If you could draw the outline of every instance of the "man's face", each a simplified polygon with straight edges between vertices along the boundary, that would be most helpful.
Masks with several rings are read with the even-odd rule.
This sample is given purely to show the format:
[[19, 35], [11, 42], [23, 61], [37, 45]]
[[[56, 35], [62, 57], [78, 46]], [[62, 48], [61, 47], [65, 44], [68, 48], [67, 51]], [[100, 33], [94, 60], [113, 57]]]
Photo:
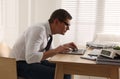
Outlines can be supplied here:
[[59, 35], [60, 34], [64, 35], [65, 34], [68, 29], [69, 31], [70, 21], [68, 18], [66, 21], [60, 22], [60, 20], [57, 27], [57, 31]]

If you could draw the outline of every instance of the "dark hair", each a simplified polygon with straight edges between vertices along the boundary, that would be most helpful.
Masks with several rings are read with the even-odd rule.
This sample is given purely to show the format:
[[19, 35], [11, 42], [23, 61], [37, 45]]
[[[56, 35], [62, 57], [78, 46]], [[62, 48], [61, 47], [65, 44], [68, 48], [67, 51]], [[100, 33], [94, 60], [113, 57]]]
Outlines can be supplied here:
[[56, 19], [57, 19], [62, 22], [66, 20], [66, 19], [70, 19], [71, 21], [72, 17], [70, 14], [70, 12], [69, 14], [66, 10], [62, 9], [58, 9], [54, 11], [51, 15], [48, 21], [51, 23]]

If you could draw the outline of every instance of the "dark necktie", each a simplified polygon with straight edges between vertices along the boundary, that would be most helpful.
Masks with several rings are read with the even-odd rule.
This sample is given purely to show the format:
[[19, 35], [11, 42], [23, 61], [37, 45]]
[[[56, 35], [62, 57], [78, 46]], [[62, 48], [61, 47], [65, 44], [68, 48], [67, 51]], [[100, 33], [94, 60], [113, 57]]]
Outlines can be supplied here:
[[46, 47], [45, 48], [45, 49], [47, 52], [50, 48], [52, 41], [53, 37], [52, 39], [52, 35], [49, 35], [49, 39]]

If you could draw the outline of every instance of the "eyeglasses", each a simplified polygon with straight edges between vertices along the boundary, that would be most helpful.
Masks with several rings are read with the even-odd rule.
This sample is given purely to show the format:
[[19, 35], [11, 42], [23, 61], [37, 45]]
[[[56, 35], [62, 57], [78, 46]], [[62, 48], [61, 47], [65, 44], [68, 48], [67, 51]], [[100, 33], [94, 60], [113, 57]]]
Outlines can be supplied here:
[[63, 23], [67, 26], [69, 26], [71, 25], [66, 22]]

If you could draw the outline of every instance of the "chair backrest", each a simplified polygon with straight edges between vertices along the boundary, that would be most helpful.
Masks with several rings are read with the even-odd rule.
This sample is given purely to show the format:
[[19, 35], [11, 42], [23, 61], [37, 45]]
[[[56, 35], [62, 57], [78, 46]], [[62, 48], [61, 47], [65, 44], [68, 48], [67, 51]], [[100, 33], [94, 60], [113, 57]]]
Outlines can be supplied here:
[[0, 42], [0, 76], [1, 74], [0, 79], [17, 79], [17, 75], [16, 66], [16, 60], [13, 58], [9, 58], [9, 54], [11, 49], [10, 48], [6, 43], [2, 42]]
[[0, 79], [17, 79], [17, 75], [16, 64], [16, 60], [13, 58], [0, 57]]

